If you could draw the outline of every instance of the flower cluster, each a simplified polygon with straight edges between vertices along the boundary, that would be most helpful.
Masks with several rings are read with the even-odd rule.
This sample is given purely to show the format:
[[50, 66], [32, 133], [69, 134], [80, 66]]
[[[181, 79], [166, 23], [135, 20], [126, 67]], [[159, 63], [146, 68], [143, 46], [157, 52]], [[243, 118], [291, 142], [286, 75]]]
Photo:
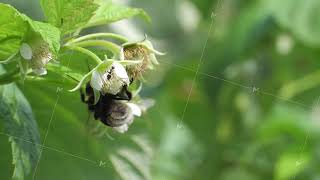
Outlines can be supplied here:
[[[128, 130], [129, 125], [133, 122], [135, 116], [140, 116], [149, 107], [154, 103], [150, 100], [143, 100], [139, 95], [144, 78], [143, 77], [147, 70], [153, 70], [158, 63], [155, 55], [165, 55], [154, 49], [152, 43], [146, 38], [138, 42], [130, 42], [125, 38], [119, 35], [111, 33], [97, 33], [85, 35], [77, 38], [72, 38], [63, 45], [63, 49], [80, 52], [92, 58], [97, 64], [93, 69], [82, 77], [76, 87], [69, 91], [73, 92], [80, 89], [86, 84], [86, 95], [90, 97], [81, 99], [88, 104], [89, 110], [94, 113], [95, 119], [99, 120], [106, 125], [111, 127], [117, 131], [122, 133]], [[31, 73], [42, 76], [47, 74], [46, 65], [55, 58], [56, 53], [52, 53], [48, 43], [41, 38], [35, 35], [36, 38], [27, 40], [21, 43], [19, 50], [6, 60], [0, 63], [8, 63], [17, 60], [20, 68], [20, 73], [24, 78]], [[89, 46], [107, 49], [103, 61], [95, 52], [87, 48]], [[97, 38], [114, 38], [122, 42], [118, 45], [112, 41], [97, 39]], [[109, 58], [110, 52], [113, 58]]]
[[[140, 98], [139, 93], [141, 89], [141, 81], [146, 70], [153, 70], [155, 65], [159, 64], [156, 58], [156, 55], [164, 55], [154, 49], [150, 41], [144, 39], [143, 41], [134, 43], [125, 43], [118, 47], [119, 52], [114, 52], [114, 58], [110, 59], [106, 56], [104, 60], [98, 63], [98, 65], [83, 77], [75, 88], [69, 91], [75, 91], [81, 88], [83, 84], [89, 80], [86, 86], [86, 95], [90, 96], [88, 100], [83, 101], [88, 104], [89, 108], [94, 114], [95, 119], [99, 119], [103, 123], [108, 126], [121, 133], [125, 133], [134, 120], [134, 116], [139, 116], [149, 108], [153, 104], [153, 100], [144, 100]], [[73, 48], [83, 52], [87, 52], [82, 49]]]
[[53, 55], [49, 48], [48, 44], [42, 40], [38, 38], [34, 40], [30, 41], [21, 43], [19, 50], [11, 56], [6, 60], [5, 61], [1, 61], [2, 64], [7, 64], [11, 62], [18, 61], [18, 62], [20, 69], [20, 73], [24, 76], [25, 76], [31, 72], [32, 72], [36, 75], [41, 75], [39, 76], [46, 75], [47, 71], [45, 67], [53, 58]]
[[126, 70], [120, 63], [115, 61], [107, 68], [100, 72], [97, 70], [92, 73], [91, 83], [90, 83], [92, 87], [93, 88], [98, 91], [99, 91], [104, 94], [109, 93], [115, 95], [119, 93], [123, 86], [128, 86], [130, 82], [129, 83], [129, 78], [126, 72]]

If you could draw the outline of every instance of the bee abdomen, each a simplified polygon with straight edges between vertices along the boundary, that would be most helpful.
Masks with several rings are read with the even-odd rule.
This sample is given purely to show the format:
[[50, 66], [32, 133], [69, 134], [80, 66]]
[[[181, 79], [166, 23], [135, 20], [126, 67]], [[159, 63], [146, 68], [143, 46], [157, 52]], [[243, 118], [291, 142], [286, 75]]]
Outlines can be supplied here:
[[121, 102], [117, 101], [113, 101], [110, 106], [110, 107], [108, 111], [102, 119], [101, 117], [101, 121], [105, 124], [112, 127], [116, 127], [121, 126], [125, 124], [129, 124], [132, 122], [134, 118], [133, 113], [132, 113], [130, 108], [125, 104]]

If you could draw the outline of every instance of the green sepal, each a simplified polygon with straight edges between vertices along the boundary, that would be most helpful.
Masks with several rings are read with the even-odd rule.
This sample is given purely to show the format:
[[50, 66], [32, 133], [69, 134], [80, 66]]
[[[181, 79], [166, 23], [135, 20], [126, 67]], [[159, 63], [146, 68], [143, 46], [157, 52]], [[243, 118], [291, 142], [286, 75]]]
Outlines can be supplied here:
[[70, 90], [69, 91], [69, 92], [73, 92], [79, 90], [88, 78], [94, 71], [96, 69], [92, 69], [91, 71], [83, 76], [79, 82], [76, 87]]
[[83, 76], [79, 82], [76, 87], [68, 91], [73, 92], [79, 90], [85, 82], [91, 75], [94, 71], [102, 72], [112, 64], [112, 62], [107, 61], [103, 61], [103, 62], [99, 64], [88, 73]]

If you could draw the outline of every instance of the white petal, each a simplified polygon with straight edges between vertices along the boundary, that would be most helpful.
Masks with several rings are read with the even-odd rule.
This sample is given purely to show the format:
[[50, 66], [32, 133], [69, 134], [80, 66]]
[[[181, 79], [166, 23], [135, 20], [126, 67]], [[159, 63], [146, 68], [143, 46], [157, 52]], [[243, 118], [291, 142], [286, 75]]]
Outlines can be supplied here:
[[38, 69], [32, 69], [33, 72], [38, 75], [46, 75], [47, 74], [47, 70], [45, 68], [42, 68]]
[[99, 72], [95, 71], [93, 71], [90, 83], [92, 88], [93, 88], [99, 91], [102, 89], [103, 85], [103, 81]]
[[112, 65], [114, 68], [115, 75], [119, 78], [123, 80], [123, 82], [127, 83], [128, 85], [129, 83], [129, 78], [125, 69], [124, 66], [123, 66], [119, 63], [118, 62], [114, 62]]
[[22, 43], [21, 47], [20, 48], [20, 53], [23, 58], [27, 60], [31, 60], [32, 58], [32, 50], [30, 46], [26, 43]]
[[130, 108], [131, 109], [133, 114], [136, 116], [140, 117], [142, 113], [141, 108], [137, 105], [133, 103], [127, 103], [127, 104]]
[[121, 47], [120, 54], [120, 60], [125, 60], [124, 53], [124, 49], [125, 48]]
[[146, 99], [142, 100], [140, 103], [139, 101], [139, 106], [143, 112], [147, 111], [147, 109], [148, 109], [155, 105], [155, 101], [152, 99]]
[[123, 133], [127, 131], [128, 129], [128, 125], [127, 124], [123, 124], [122, 126], [117, 127], [113, 127], [113, 129], [120, 133]]

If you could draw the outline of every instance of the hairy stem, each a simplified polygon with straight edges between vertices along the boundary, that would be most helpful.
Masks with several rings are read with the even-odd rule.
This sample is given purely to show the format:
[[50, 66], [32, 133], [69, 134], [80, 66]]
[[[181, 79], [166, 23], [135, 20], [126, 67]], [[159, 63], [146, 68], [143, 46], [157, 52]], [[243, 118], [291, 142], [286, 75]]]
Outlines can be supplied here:
[[105, 48], [110, 51], [116, 56], [118, 57], [120, 52], [120, 46], [119, 46], [116, 44], [108, 41], [100, 40], [86, 40], [88, 41], [83, 41], [71, 44], [73, 45], [83, 47], [100, 46]]
[[93, 33], [95, 34], [91, 34], [85, 35], [81, 37], [74, 39], [73, 39], [66, 43], [69, 44], [80, 42], [86, 40], [97, 38], [113, 38], [121, 41], [125, 43], [126, 42], [128, 42], [128, 39], [120, 35], [112, 33]]
[[71, 46], [65, 46], [66, 48], [80, 52], [87, 55], [97, 62], [97, 64], [103, 63], [102, 62], [102, 60], [94, 53], [89, 50], [82, 47], [74, 46], [75, 45]]

